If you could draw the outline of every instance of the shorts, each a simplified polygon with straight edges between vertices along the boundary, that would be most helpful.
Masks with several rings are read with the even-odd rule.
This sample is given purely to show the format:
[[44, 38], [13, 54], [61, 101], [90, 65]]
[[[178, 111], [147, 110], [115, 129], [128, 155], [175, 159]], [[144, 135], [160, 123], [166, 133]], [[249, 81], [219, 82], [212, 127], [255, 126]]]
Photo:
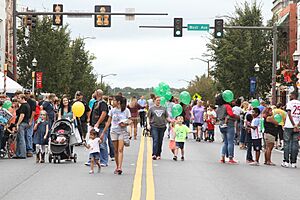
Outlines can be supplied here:
[[203, 123], [193, 123], [193, 127], [195, 127], [195, 128], [199, 126], [202, 127], [203, 125]]
[[184, 149], [184, 142], [176, 142], [176, 147], [182, 149]]
[[124, 132], [112, 132], [110, 133], [111, 137], [112, 142], [113, 141], [124, 140]]
[[254, 151], [261, 151], [262, 149], [262, 139], [252, 139], [253, 147]]
[[92, 158], [95, 160], [100, 160], [100, 152], [93, 152], [95, 153], [90, 153], [89, 155], [89, 159], [93, 159]]
[[267, 144], [271, 144], [269, 143], [274, 144], [275, 142], [276, 137], [268, 133], [265, 133], [265, 140]]

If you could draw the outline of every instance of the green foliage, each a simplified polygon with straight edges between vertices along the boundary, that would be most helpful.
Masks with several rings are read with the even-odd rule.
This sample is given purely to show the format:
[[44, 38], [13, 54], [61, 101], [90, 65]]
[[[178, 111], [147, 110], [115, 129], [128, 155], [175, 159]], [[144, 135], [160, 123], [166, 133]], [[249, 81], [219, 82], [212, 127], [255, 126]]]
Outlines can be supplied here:
[[201, 94], [202, 100], [207, 101], [211, 102], [209, 103], [214, 103], [215, 101], [215, 96], [217, 93], [217, 87], [215, 83], [210, 77], [207, 77], [204, 75], [200, 77], [198, 76], [196, 76], [194, 80], [192, 80], [188, 88], [188, 90], [192, 97], [195, 93]]
[[38, 63], [36, 71], [43, 71], [43, 88], [38, 92], [52, 92], [58, 95], [67, 94], [73, 96], [76, 91], [80, 90], [89, 97], [96, 88], [96, 75], [92, 73], [93, 67], [91, 61], [96, 58], [84, 49], [84, 41], [81, 39], [77, 39], [72, 42], [70, 38], [70, 33], [67, 26], [59, 27], [52, 27], [52, 20], [48, 17], [44, 17], [43, 19], [38, 20], [36, 28], [31, 30], [29, 35], [24, 28], [18, 31], [18, 73], [19, 77], [18, 82], [25, 87], [28, 88], [32, 87], [31, 77], [32, 65], [31, 63], [34, 57], [37, 59]]
[[[228, 89], [234, 91], [235, 97], [242, 96], [249, 97], [250, 77], [258, 77], [258, 87], [257, 91], [260, 96], [264, 96], [266, 92], [270, 91], [272, 63], [272, 39], [267, 31], [259, 30], [252, 30], [230, 29], [225, 32], [223, 39], [211, 39], [210, 43], [207, 45], [209, 50], [212, 54], [216, 65], [212, 73], [212, 74], [216, 81], [218, 90], [224, 90]], [[230, 18], [226, 25], [227, 26], [263, 26], [263, 22], [261, 9], [255, 2], [251, 5], [246, 2], [243, 4], [236, 7], [235, 13], [235, 17]], [[254, 69], [256, 62], [260, 67], [260, 71], [255, 73]]]

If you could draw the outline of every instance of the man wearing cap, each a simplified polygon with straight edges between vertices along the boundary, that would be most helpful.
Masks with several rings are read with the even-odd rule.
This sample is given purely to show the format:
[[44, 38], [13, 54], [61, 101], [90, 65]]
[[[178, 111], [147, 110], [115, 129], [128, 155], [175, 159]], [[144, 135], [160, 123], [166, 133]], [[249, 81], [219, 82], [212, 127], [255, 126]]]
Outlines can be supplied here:
[[33, 135], [34, 121], [34, 117], [36, 113], [36, 102], [34, 99], [33, 95], [31, 95], [30, 91], [25, 91], [24, 93], [26, 97], [28, 105], [29, 103], [30, 109], [30, 119], [28, 127], [26, 130], [25, 135], [26, 149], [27, 153], [27, 157], [31, 157], [33, 156], [32, 151], [33, 153], [33, 139], [32, 141]]
[[83, 99], [83, 93], [81, 91], [77, 91], [75, 94], [75, 102], [79, 101], [79, 102], [83, 103], [83, 104], [85, 108], [84, 114], [79, 118], [77, 118], [79, 126], [78, 128], [81, 135], [83, 141], [85, 141], [87, 132], [87, 123], [91, 120], [89, 119], [90, 113], [90, 109], [86, 102]]

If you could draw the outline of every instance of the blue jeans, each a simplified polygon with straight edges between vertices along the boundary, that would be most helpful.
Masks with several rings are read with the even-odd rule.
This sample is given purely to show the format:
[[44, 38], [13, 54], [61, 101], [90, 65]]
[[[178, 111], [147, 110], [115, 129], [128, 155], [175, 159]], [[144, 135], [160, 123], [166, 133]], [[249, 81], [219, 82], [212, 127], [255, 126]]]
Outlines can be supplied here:
[[297, 162], [297, 158], [299, 149], [299, 141], [298, 136], [299, 138], [299, 133], [295, 132], [294, 133], [292, 128], [285, 128], [284, 131], [284, 162], [292, 163], [296, 163]]
[[21, 123], [19, 126], [17, 137], [17, 142], [16, 155], [17, 157], [21, 157], [26, 158], [26, 147], [25, 136], [26, 130], [28, 126], [28, 124], [26, 123]]
[[152, 125], [151, 130], [153, 141], [153, 151], [152, 156], [161, 156], [162, 148], [163, 139], [165, 131], [166, 131], [166, 127], [162, 128], [154, 127]]
[[27, 127], [25, 134], [26, 149], [27, 153], [32, 153], [33, 149], [33, 133], [34, 125], [34, 121], [33, 121], [31, 126]]
[[240, 143], [245, 144], [246, 132], [247, 131], [243, 128], [241, 128], [240, 142]]
[[111, 139], [110, 131], [110, 127], [107, 132], [108, 132], [107, 135], [108, 142], [109, 152], [110, 158], [114, 158], [114, 148], [113, 143]]
[[223, 147], [222, 145], [222, 150], [221, 152], [222, 156], [227, 156], [225, 157], [233, 158], [234, 156], [234, 139], [235, 135], [234, 126], [228, 125], [228, 127], [224, 128], [220, 128], [221, 133], [223, 134], [224, 142]]
[[[103, 141], [100, 145], [100, 163], [106, 165], [108, 164], [108, 150], [107, 141], [108, 133], [107, 131], [104, 135]], [[100, 129], [100, 132], [101, 134], [104, 128], [98, 128]]]

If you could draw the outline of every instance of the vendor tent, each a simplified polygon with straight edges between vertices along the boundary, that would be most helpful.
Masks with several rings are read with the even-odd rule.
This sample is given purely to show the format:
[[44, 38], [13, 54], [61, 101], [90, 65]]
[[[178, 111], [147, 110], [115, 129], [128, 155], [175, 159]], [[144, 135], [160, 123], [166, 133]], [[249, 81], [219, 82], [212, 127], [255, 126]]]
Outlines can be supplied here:
[[[6, 81], [6, 92], [9, 93], [14, 93], [19, 90], [20, 91], [24, 90], [23, 89], [23, 87], [15, 81], [13, 80], [7, 76]], [[3, 72], [0, 72], [0, 92], [3, 93], [4, 91], [4, 76]]]

